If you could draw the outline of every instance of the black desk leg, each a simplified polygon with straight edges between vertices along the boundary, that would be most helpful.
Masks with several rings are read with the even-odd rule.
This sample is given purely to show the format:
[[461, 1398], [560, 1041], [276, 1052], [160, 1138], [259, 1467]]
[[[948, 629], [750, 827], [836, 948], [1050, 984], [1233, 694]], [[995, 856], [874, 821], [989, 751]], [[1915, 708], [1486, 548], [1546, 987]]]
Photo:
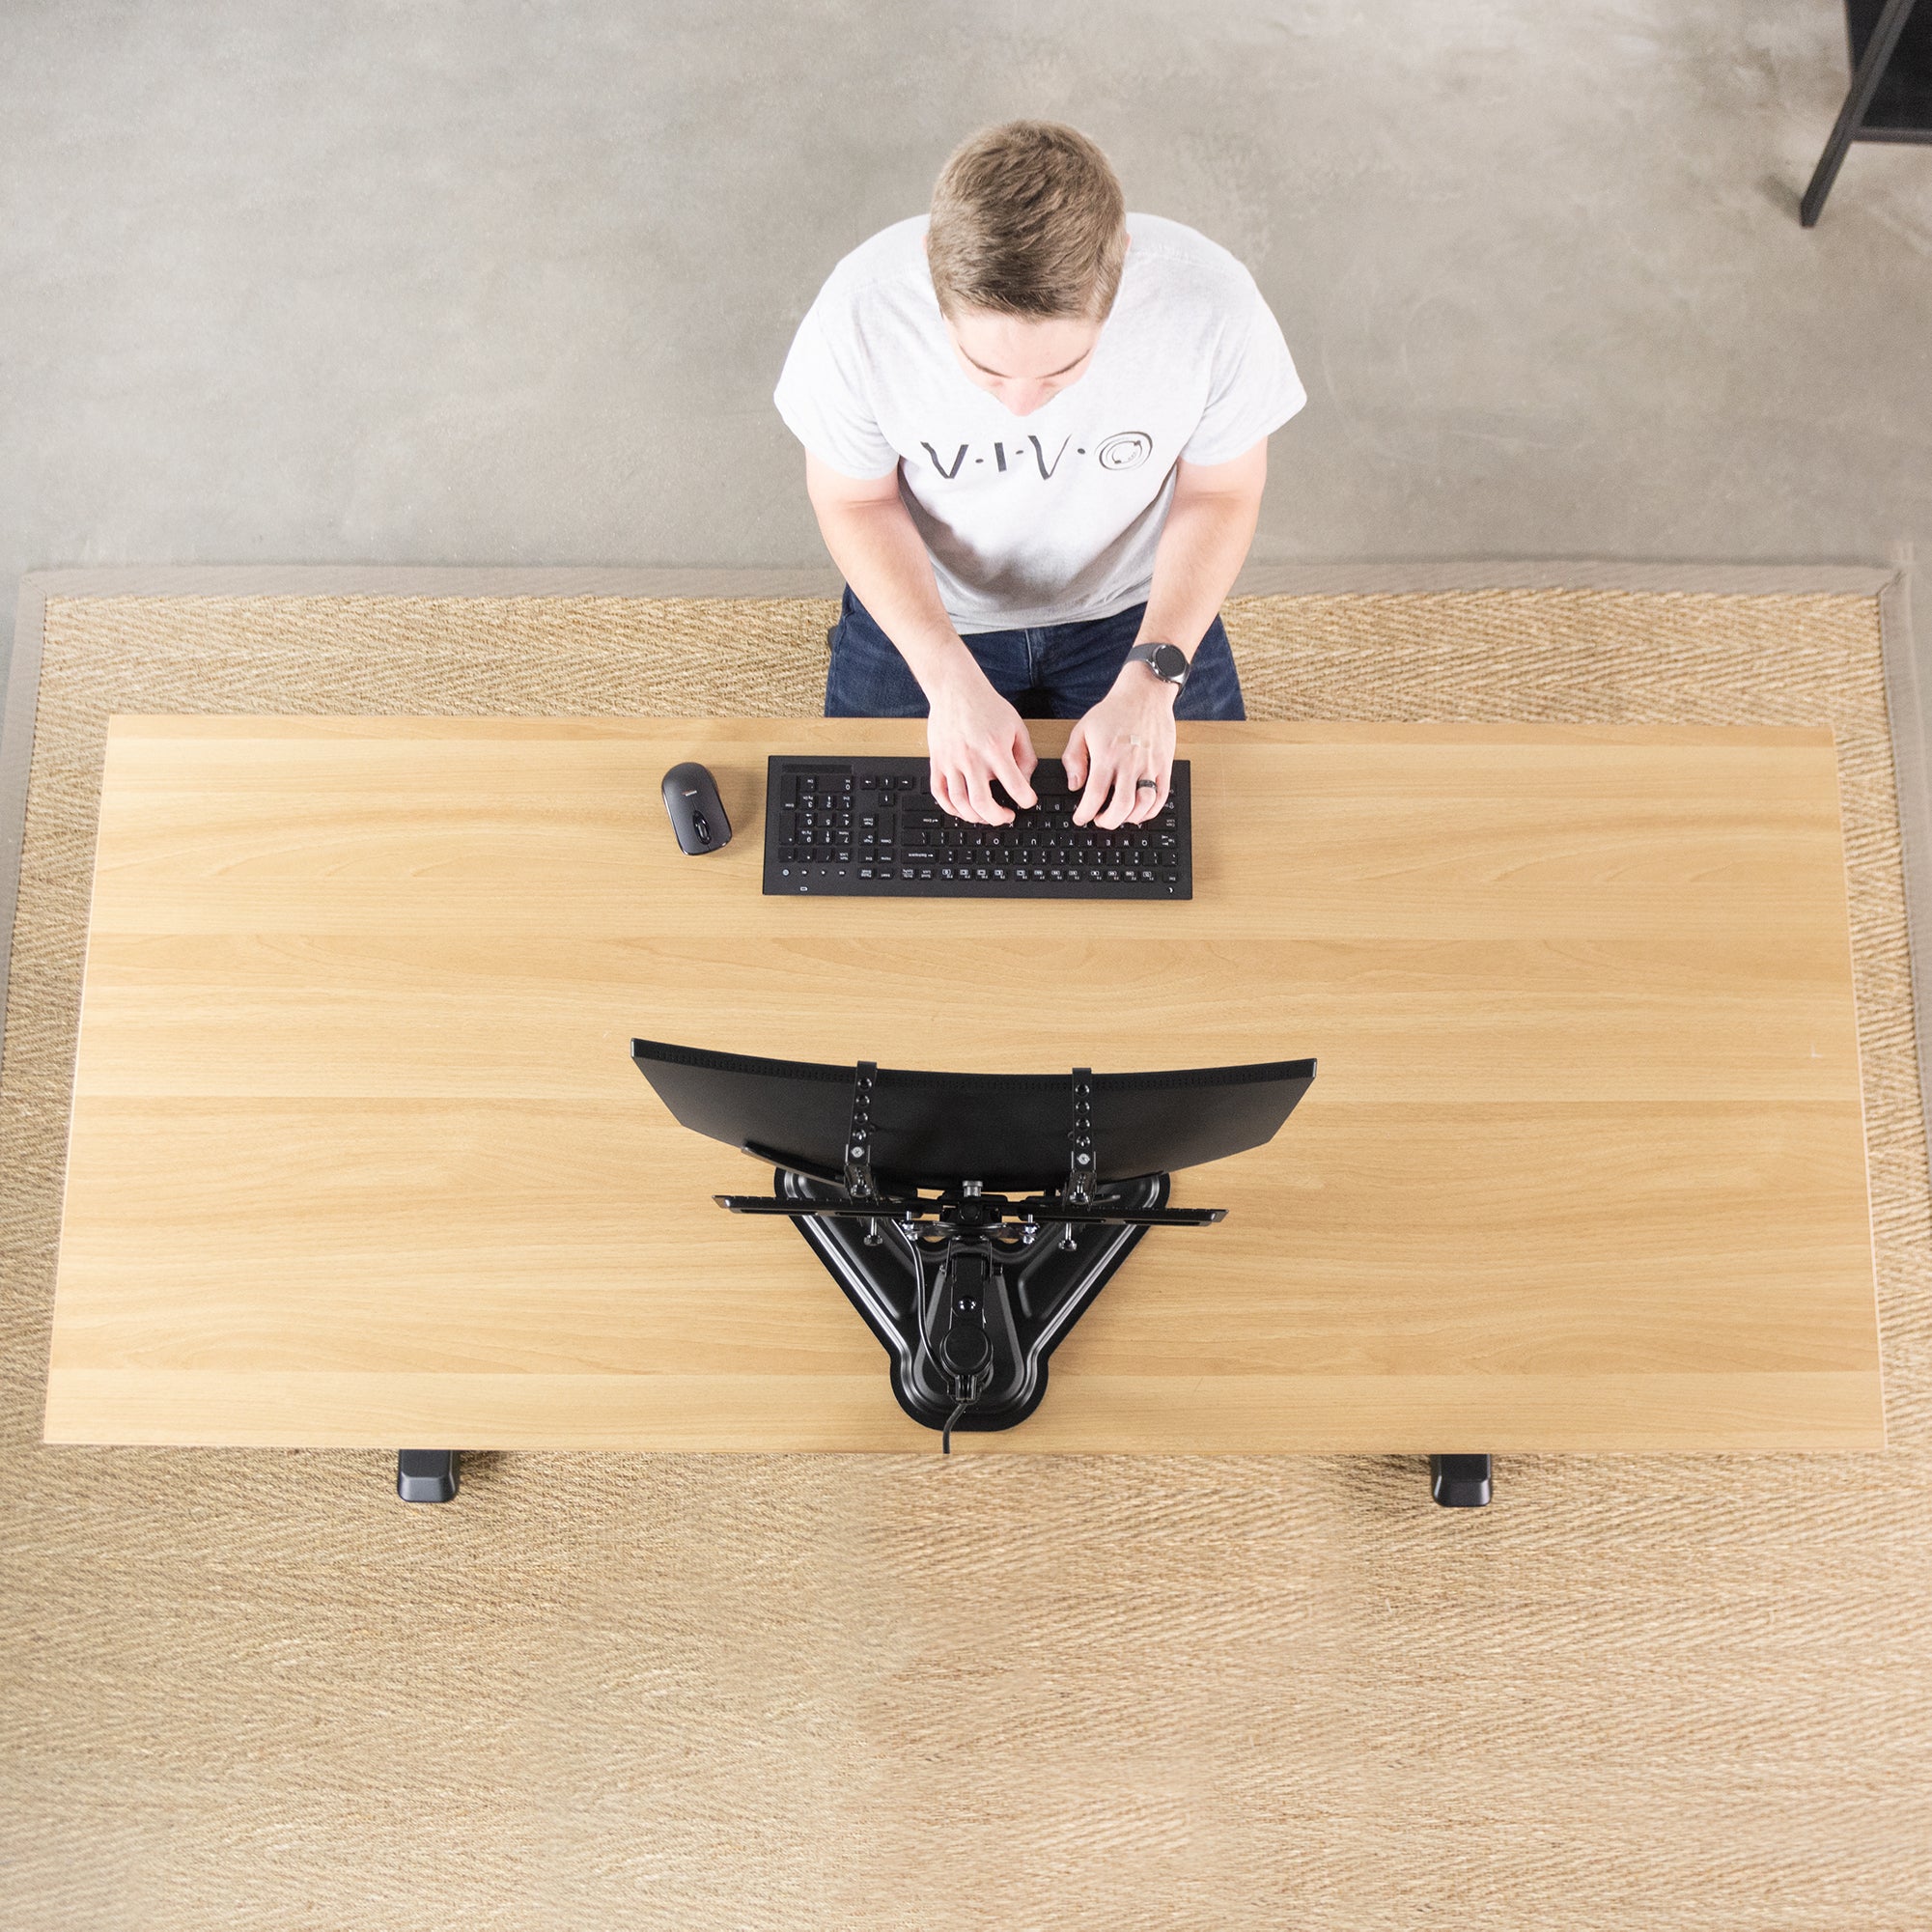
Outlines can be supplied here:
[[1855, 140], [1915, 4], [1915, 0], [1888, 0], [1852, 79], [1852, 84], [1801, 206], [1801, 225], [1807, 228], [1816, 224], [1850, 144]]
[[1487, 1454], [1454, 1454], [1431, 1456], [1431, 1487], [1433, 1499], [1438, 1505], [1452, 1508], [1487, 1507], [1491, 1500], [1491, 1457]]
[[402, 1451], [398, 1455], [397, 1494], [402, 1501], [414, 1503], [448, 1503], [456, 1498], [460, 1488], [458, 1451]]

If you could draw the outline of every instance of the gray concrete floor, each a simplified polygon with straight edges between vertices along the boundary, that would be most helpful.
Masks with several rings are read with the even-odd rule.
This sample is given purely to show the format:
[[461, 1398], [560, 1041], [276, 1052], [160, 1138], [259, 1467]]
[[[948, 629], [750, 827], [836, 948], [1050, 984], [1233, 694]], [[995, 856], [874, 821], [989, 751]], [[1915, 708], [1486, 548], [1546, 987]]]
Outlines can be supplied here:
[[706, 8], [657, 0], [3, 0], [0, 24], [0, 610], [24, 569], [103, 563], [326, 561], [791, 564], [821, 560], [797, 452], [768, 400], [791, 329], [835, 257], [883, 223], [922, 208], [940, 156], [967, 129], [1022, 112], [1071, 119], [1106, 145], [1136, 207], [1195, 223], [1251, 265], [1303, 367], [1311, 406], [1280, 437], [1255, 555], [1266, 560], [1540, 556], [1888, 562], [1906, 542], [1932, 557], [1932, 151], [1856, 147], [1820, 230], [1801, 232], [1795, 205], [1847, 82], [1837, 0], [803, 0]]

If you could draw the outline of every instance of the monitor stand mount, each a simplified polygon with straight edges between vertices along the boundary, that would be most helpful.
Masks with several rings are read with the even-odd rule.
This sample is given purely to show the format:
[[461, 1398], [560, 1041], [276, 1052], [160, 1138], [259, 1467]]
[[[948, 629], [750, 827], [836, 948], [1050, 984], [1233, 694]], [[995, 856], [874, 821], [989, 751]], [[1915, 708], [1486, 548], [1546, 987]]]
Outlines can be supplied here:
[[1065, 1181], [1053, 1190], [1019, 1198], [986, 1192], [976, 1179], [961, 1178], [934, 1190], [885, 1190], [873, 1174], [871, 1112], [877, 1064], [863, 1061], [857, 1068], [842, 1175], [804, 1170], [770, 1150], [749, 1145], [745, 1151], [774, 1161], [776, 1192], [770, 1196], [717, 1195], [718, 1204], [736, 1213], [788, 1216], [887, 1351], [893, 1392], [907, 1414], [939, 1432], [948, 1454], [952, 1431], [1008, 1429], [1030, 1415], [1046, 1392], [1049, 1357], [1151, 1226], [1199, 1227], [1222, 1220], [1225, 1209], [1170, 1209], [1167, 1174], [1097, 1184], [1090, 1069], [1072, 1072], [1069, 1168]]
[[[744, 1149], [776, 1167], [773, 1196], [714, 1196], [730, 1212], [788, 1217], [888, 1352], [893, 1393], [912, 1419], [939, 1431], [947, 1454], [953, 1430], [995, 1431], [1012, 1427], [1033, 1414], [1046, 1392], [1049, 1357], [1151, 1226], [1196, 1227], [1221, 1221], [1226, 1210], [1169, 1208], [1169, 1175], [1160, 1173], [1098, 1184], [1090, 1069], [1072, 1072], [1069, 1174], [1053, 1190], [1014, 1200], [963, 1178], [937, 1190], [885, 1190], [871, 1170], [871, 1111], [877, 1063], [861, 1062], [856, 1069], [843, 1174], [815, 1172], [755, 1144]], [[1443, 1454], [1431, 1457], [1432, 1498], [1445, 1508], [1484, 1507], [1491, 1500], [1491, 1458], [1485, 1454]], [[457, 1454], [447, 1450], [400, 1452], [397, 1492], [405, 1502], [448, 1503], [459, 1491]]]

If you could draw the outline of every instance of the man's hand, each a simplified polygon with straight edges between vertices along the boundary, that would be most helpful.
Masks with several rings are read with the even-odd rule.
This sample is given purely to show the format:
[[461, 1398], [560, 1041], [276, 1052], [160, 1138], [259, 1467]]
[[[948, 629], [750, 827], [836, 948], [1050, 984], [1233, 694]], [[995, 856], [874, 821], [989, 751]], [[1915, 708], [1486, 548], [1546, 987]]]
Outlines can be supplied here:
[[1126, 663], [1109, 693], [1078, 721], [1063, 756], [1069, 785], [1084, 788], [1074, 817], [1076, 825], [1095, 824], [1106, 829], [1152, 819], [1167, 801], [1176, 739], [1174, 716], [1175, 686], [1154, 677], [1142, 663]]
[[1028, 809], [1038, 801], [1028, 779], [1038, 761], [1021, 714], [994, 687], [977, 666], [967, 663], [929, 692], [929, 743], [931, 787], [941, 808], [966, 821], [994, 825], [1011, 824], [1016, 814], [995, 799], [990, 787], [996, 778], [1016, 804]]

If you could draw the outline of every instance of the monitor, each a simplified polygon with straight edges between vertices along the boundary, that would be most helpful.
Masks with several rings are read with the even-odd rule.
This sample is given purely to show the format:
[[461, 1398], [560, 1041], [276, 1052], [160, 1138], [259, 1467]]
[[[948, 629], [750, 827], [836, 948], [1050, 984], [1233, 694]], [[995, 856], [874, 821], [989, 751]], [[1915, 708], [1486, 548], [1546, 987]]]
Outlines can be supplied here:
[[[994, 1076], [879, 1068], [871, 1103], [871, 1165], [879, 1183], [889, 1189], [942, 1189], [969, 1179], [990, 1190], [1048, 1190], [1066, 1180], [1070, 1157], [1071, 1073]], [[1092, 1075], [1092, 1125], [1099, 1182], [1124, 1181], [1203, 1164], [1267, 1143], [1279, 1130], [1315, 1077], [1314, 1059], [1211, 1068]], [[854, 1068], [726, 1053], [633, 1039], [632, 1058], [671, 1112], [684, 1126], [778, 1165], [835, 1182], [841, 1176], [854, 1086]]]

